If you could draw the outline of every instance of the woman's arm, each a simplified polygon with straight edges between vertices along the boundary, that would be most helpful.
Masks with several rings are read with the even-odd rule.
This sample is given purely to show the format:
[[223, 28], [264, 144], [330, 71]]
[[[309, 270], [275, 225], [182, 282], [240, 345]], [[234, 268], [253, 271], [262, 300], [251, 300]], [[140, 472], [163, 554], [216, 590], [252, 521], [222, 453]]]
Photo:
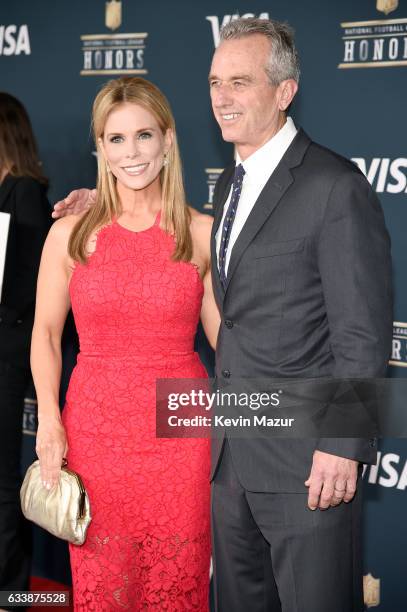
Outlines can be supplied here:
[[201, 320], [205, 334], [213, 350], [215, 350], [216, 346], [220, 323], [220, 317], [218, 308], [214, 297], [212, 283], [210, 264], [203, 279], [204, 289], [204, 293], [201, 311]]
[[192, 221], [191, 222], [191, 230], [194, 246], [194, 254], [203, 264], [205, 270], [203, 278], [204, 290], [201, 312], [201, 320], [205, 334], [212, 348], [215, 349], [216, 345], [220, 322], [220, 317], [213, 293], [211, 273], [210, 250], [210, 241], [213, 222], [213, 218], [208, 215], [201, 214], [191, 208]]
[[61, 372], [61, 338], [64, 325], [70, 306], [68, 286], [70, 273], [70, 268], [67, 248], [70, 232], [76, 220], [71, 216], [56, 222], [52, 227], [45, 242], [40, 265], [37, 287], [36, 309], [31, 348], [31, 365], [38, 403], [38, 424], [36, 451], [40, 461], [42, 482], [49, 489], [58, 482], [62, 459], [67, 451], [67, 445], [65, 433], [61, 420], [59, 404], [59, 392]]

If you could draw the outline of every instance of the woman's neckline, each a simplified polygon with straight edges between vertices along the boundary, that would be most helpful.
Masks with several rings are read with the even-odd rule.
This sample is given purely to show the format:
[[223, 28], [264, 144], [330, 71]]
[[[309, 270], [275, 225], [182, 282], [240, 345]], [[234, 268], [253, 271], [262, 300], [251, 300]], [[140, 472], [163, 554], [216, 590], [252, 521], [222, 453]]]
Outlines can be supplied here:
[[119, 223], [117, 219], [114, 219], [114, 223], [118, 228], [123, 230], [132, 234], [140, 234], [145, 233], [151, 231], [154, 227], [158, 227], [160, 223], [161, 213], [161, 209], [160, 209], [157, 214], [155, 218], [154, 223], [149, 227], [143, 230], [133, 230]]

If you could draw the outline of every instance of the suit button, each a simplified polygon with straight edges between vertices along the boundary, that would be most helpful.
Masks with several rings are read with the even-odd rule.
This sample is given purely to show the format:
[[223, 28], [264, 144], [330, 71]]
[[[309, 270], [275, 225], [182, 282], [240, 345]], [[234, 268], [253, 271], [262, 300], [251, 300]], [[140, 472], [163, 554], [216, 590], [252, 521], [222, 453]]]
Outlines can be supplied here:
[[230, 371], [228, 369], [224, 369], [222, 372], [223, 377], [226, 378], [230, 378]]
[[228, 329], [232, 329], [234, 324], [233, 321], [229, 320], [225, 320], [225, 324]]
[[375, 446], [376, 448], [376, 439], [370, 439], [369, 442], [370, 446], [374, 448]]

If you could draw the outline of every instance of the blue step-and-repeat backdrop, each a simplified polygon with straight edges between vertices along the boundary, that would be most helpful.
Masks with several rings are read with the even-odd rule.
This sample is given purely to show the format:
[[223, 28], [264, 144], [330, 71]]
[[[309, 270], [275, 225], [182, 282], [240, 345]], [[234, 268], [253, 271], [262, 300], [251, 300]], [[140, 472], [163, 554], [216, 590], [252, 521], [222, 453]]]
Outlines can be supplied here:
[[[259, 16], [288, 21], [295, 29], [303, 68], [300, 89], [291, 112], [294, 119], [313, 139], [354, 160], [364, 172], [381, 199], [392, 241], [396, 295], [393, 349], [390, 371], [392, 377], [404, 377], [407, 373], [407, 251], [406, 247], [407, 203], [406, 103], [407, 99], [407, 0], [224, 0], [121, 0], [58, 0], [15, 0], [0, 3], [0, 89], [12, 93], [23, 102], [31, 116], [46, 173], [51, 181], [49, 196], [53, 202], [79, 186], [94, 187], [96, 166], [90, 130], [91, 105], [97, 91], [106, 80], [122, 74], [144, 75], [164, 90], [174, 109], [183, 156], [188, 197], [194, 207], [210, 213], [214, 184], [223, 167], [233, 156], [233, 147], [223, 142], [210, 110], [207, 79], [210, 62], [222, 25], [238, 16]], [[381, 444], [377, 466], [365, 469], [365, 606], [383, 612], [407, 611], [407, 440], [385, 439]], [[69, 582], [67, 548], [38, 530], [35, 534], [34, 574]], [[24, 422], [26, 464], [34, 455], [35, 402], [27, 400]], [[68, 343], [67, 363], [74, 361], [73, 348]], [[63, 384], [65, 388], [70, 370], [66, 367]]]

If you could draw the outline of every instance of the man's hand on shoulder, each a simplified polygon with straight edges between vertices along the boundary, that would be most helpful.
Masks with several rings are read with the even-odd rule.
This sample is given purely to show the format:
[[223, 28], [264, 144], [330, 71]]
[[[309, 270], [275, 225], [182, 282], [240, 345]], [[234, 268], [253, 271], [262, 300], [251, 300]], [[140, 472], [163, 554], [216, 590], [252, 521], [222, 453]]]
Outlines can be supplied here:
[[82, 213], [89, 209], [96, 201], [96, 189], [90, 190], [86, 188], [73, 190], [67, 197], [60, 201], [56, 202], [52, 215], [54, 219], [74, 214], [77, 215]]
[[337, 506], [343, 501], [347, 503], [351, 501], [356, 491], [358, 461], [315, 450], [313, 457], [313, 461], [311, 471], [308, 479], [304, 484], [309, 488], [308, 503], [308, 507], [312, 510], [319, 508], [323, 510], [333, 506]]

